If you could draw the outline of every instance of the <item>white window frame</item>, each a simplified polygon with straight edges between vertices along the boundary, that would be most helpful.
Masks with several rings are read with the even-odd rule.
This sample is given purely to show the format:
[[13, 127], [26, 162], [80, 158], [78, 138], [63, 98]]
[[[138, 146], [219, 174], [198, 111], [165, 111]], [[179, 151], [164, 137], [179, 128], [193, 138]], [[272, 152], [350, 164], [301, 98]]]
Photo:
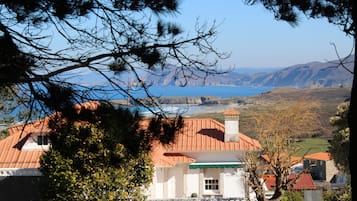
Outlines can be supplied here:
[[219, 179], [210, 177], [211, 178], [204, 178], [203, 182], [203, 186], [204, 194], [218, 194], [220, 191], [220, 183]]

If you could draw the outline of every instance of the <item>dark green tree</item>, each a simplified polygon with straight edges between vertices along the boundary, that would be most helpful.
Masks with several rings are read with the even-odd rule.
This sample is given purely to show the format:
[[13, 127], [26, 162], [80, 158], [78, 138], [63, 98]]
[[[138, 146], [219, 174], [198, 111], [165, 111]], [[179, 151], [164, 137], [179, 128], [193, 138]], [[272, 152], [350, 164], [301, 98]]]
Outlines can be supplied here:
[[[16, 123], [21, 120], [26, 119], [26, 117], [29, 117], [29, 112], [31, 109], [26, 108], [25, 105], [29, 101], [23, 98], [19, 98], [18, 96], [14, 96], [14, 92], [18, 89], [15, 87], [10, 87], [6, 86], [1, 88], [0, 89], [0, 140], [8, 136], [8, 132], [7, 128], [13, 124]], [[37, 116], [34, 114], [39, 114], [34, 110], [32, 112], [32, 116]]]
[[51, 148], [41, 158], [41, 171], [46, 179], [43, 185], [43, 200], [144, 200], [144, 196], [141, 191], [151, 182], [153, 167], [149, 153], [153, 139], [165, 142], [172, 141], [174, 134], [182, 125], [182, 119], [175, 120], [164, 123], [156, 118], [149, 120], [143, 120], [137, 113], [133, 114], [130, 110], [119, 108], [113, 108], [109, 103], [92, 103], [92, 108], [84, 105], [71, 115], [67, 114], [66, 116], [62, 114], [53, 115], [49, 124], [52, 131], [49, 135], [51, 142]]
[[[100, 196], [117, 199], [124, 197], [137, 196], [139, 186], [145, 185], [150, 179], [150, 169], [147, 157], [152, 139], [157, 139], [164, 143], [170, 143], [180, 123], [180, 118], [171, 120], [167, 118], [164, 112], [156, 112], [146, 131], [141, 131], [138, 125], [139, 117], [133, 116], [128, 112], [121, 112], [109, 105], [96, 111], [84, 111], [78, 116], [72, 105], [95, 100], [106, 101], [118, 94], [126, 96], [134, 103], [147, 107], [152, 105], [159, 106], [154, 100], [149, 88], [151, 84], [144, 81], [145, 72], [158, 75], [169, 66], [174, 66], [175, 79], [180, 79], [184, 86], [189, 79], [200, 79], [212, 74], [221, 73], [216, 68], [217, 61], [230, 56], [216, 50], [213, 46], [216, 34], [216, 25], [207, 28], [197, 25], [195, 34], [185, 35], [180, 26], [170, 18], [179, 13], [177, 0], [128, 0], [124, 1], [108, 0], [44, 0], [32, 1], [6, 0], [0, 2], [0, 88], [8, 87], [12, 96], [24, 101], [24, 105], [31, 115], [33, 110], [40, 110], [44, 116], [59, 112], [63, 117], [54, 120], [50, 127], [53, 131], [50, 135], [52, 147], [41, 160], [41, 170], [48, 179], [47, 199], [64, 199], [68, 196], [72, 199], [83, 200], [86, 196], [96, 199]], [[133, 92], [132, 87], [144, 91], [151, 101], [138, 99]], [[97, 83], [88, 83], [88, 72], [96, 75]], [[114, 184], [127, 189], [113, 190]], [[116, 191], [130, 193], [124, 196]], [[66, 123], [58, 125], [64, 117]], [[133, 176], [123, 179], [124, 174]], [[77, 125], [82, 121], [89, 123]], [[25, 120], [31, 120], [29, 115]]]
[[[107, 100], [118, 94], [124, 95], [137, 104], [146, 106], [157, 103], [154, 100], [143, 102], [132, 93], [131, 86], [135, 85], [137, 90], [142, 89], [148, 97], [153, 97], [149, 89], [150, 83], [145, 83], [143, 72], [158, 75], [169, 65], [177, 67], [171, 70], [175, 72], [174, 79], [182, 79], [183, 86], [188, 79], [196, 79], [203, 78], [211, 74], [219, 73], [215, 66], [217, 61], [229, 55], [218, 51], [212, 46], [216, 35], [216, 25], [207, 28], [197, 25], [195, 34], [185, 35], [179, 25], [175, 23], [172, 17], [179, 13], [177, 0], [156, 0], [152, 1], [140, 0], [117, 1], [113, 0], [58, 0], [52, 1], [48, 0], [30, 1], [6, 0], [0, 2], [0, 87], [17, 85], [18, 90], [12, 92], [16, 96], [23, 98], [25, 96], [28, 101], [28, 108], [32, 105], [48, 113], [60, 111], [70, 105], [91, 100]], [[88, 72], [99, 75], [98, 83], [86, 83]]]
[[349, 102], [344, 102], [337, 106], [337, 110], [335, 115], [331, 117], [330, 118], [330, 124], [335, 127], [335, 129], [333, 133], [333, 137], [330, 141], [329, 151], [331, 154], [337, 167], [342, 171], [348, 173], [349, 173], [349, 166], [348, 153], [350, 145], [349, 137], [350, 133], [350, 130], [348, 126], [347, 116], [349, 111]]
[[[299, 21], [299, 14], [302, 14], [311, 19], [324, 18], [328, 20], [328, 22], [342, 28], [342, 31], [354, 39], [354, 50], [356, 50], [357, 43], [356, 42], [357, 35], [356, 34], [357, 12], [356, 2], [353, 0], [245, 0], [246, 4], [252, 5], [260, 3], [267, 9], [273, 13], [275, 19], [285, 21], [296, 27]], [[354, 69], [350, 71], [353, 75], [353, 80], [351, 93], [350, 106], [348, 114], [348, 126], [350, 129], [350, 143], [354, 144], [354, 135], [357, 131], [357, 126], [352, 119], [356, 119], [355, 115], [357, 114], [357, 78], [356, 71], [357, 67], [356, 63], [357, 61], [356, 54], [354, 54]], [[356, 185], [354, 179], [355, 176], [353, 170], [357, 169], [353, 163], [349, 163], [349, 167], [351, 176], [351, 185], [352, 189]], [[335, 66], [345, 68], [344, 63], [348, 56], [341, 59], [339, 56], [340, 62]], [[351, 161], [353, 153], [353, 146], [349, 146], [348, 160]]]

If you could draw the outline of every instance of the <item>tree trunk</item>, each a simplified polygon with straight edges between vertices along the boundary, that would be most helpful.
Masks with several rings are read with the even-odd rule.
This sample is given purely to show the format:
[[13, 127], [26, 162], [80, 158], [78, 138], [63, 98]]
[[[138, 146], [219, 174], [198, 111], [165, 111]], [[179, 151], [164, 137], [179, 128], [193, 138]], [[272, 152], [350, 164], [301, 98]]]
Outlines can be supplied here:
[[[349, 159], [349, 166], [351, 177], [352, 199], [353, 197], [353, 190], [356, 184], [355, 178], [355, 172], [354, 172], [356, 168], [353, 167], [355, 167], [352, 156], [356, 151], [357, 150], [353, 151], [354, 139], [354, 134], [357, 130], [356, 123], [352, 122], [354, 121], [352, 120], [357, 118], [352, 116], [357, 114], [357, 106], [355, 102], [357, 101], [357, 91], [356, 93], [357, 87], [357, 79], [356, 68], [357, 70], [356, 64], [357, 60], [356, 53], [354, 55], [354, 68], [352, 88], [351, 91], [350, 108], [348, 116], [348, 122], [350, 130], [350, 137], [349, 135], [350, 143], [350, 147], [348, 159]], [[355, 51], [357, 47], [356, 44], [356, 35], [354, 37], [355, 49]]]
[[355, 188], [356, 182], [354, 176], [355, 178], [355, 169], [356, 169], [353, 161], [352, 160], [352, 156], [355, 151], [353, 151], [354, 139], [354, 134], [357, 130], [356, 123], [353, 123], [353, 119], [357, 118], [352, 116], [357, 114], [357, 106], [355, 102], [357, 101], [357, 76], [356, 71], [357, 67], [356, 62], [357, 64], [357, 56], [355, 50], [356, 52], [357, 45], [356, 41], [357, 33], [356, 35], [357, 30], [356, 26], [357, 20], [357, 11], [356, 4], [355, 0], [352, 4], [352, 21], [354, 24], [353, 28], [354, 34], [354, 57], [353, 78], [352, 87], [351, 91], [350, 108], [348, 116], [348, 123], [350, 130], [350, 144], [349, 157], [348, 155], [350, 169], [351, 179], [351, 189], [352, 187], [351, 194], [352, 198], [354, 197], [353, 194], [353, 189]]

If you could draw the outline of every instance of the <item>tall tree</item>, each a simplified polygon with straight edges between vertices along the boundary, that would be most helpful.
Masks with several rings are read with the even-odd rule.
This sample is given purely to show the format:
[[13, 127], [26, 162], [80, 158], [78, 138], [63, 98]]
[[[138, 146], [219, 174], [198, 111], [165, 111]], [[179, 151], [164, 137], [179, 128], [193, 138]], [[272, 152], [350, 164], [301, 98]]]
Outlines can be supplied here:
[[[357, 44], [357, 33], [356, 29], [357, 17], [357, 11], [356, 2], [353, 0], [245, 0], [246, 4], [252, 5], [260, 3], [267, 9], [273, 12], [275, 19], [287, 21], [294, 26], [298, 24], [298, 19], [299, 13], [301, 13], [308, 17], [313, 19], [320, 18], [326, 18], [330, 24], [331, 23], [342, 28], [343, 32], [354, 38], [354, 51], [356, 50]], [[349, 111], [348, 116], [348, 126], [350, 129], [350, 143], [354, 144], [354, 136], [357, 131], [357, 126], [352, 120], [357, 118], [353, 115], [357, 115], [357, 74], [355, 73], [357, 68], [357, 55], [354, 53], [354, 68], [352, 72], [353, 78]], [[354, 172], [353, 172], [356, 168], [354, 163], [349, 163], [351, 176], [351, 185], [352, 189], [356, 184]], [[351, 162], [353, 153], [353, 146], [350, 146], [348, 158]], [[344, 67], [344, 58], [340, 58], [340, 63], [335, 67]]]
[[[296, 155], [300, 148], [295, 144], [291, 142], [291, 139], [296, 138], [303, 134], [310, 132], [316, 132], [319, 127], [318, 116], [317, 112], [315, 110], [319, 106], [317, 101], [304, 99], [284, 105], [279, 104], [269, 108], [264, 111], [254, 115], [258, 139], [262, 146], [262, 150], [258, 155], [255, 153], [251, 153], [247, 154], [246, 163], [246, 167], [249, 177], [247, 181], [249, 185], [254, 191], [259, 201], [264, 201], [265, 199], [264, 188], [262, 187], [265, 171], [269, 171], [275, 177], [274, 193], [271, 200], [280, 200], [282, 197], [285, 191], [290, 190], [293, 185], [300, 176], [300, 174], [294, 177], [289, 177], [292, 167], [302, 161], [296, 160]], [[263, 164], [260, 157], [265, 159]]]
[[77, 108], [76, 112], [71, 115], [59, 113], [52, 115], [49, 125], [52, 131], [48, 134], [51, 142], [51, 149], [43, 154], [40, 161], [41, 165], [40, 171], [43, 173], [45, 179], [42, 195], [44, 200], [144, 200], [144, 196], [142, 192], [143, 188], [147, 187], [151, 182], [153, 167], [150, 155], [150, 151], [153, 140], [157, 140], [167, 143], [173, 139], [174, 134], [182, 125], [182, 120], [176, 121], [168, 121], [164, 123], [155, 118], [150, 121], [142, 119], [137, 113], [133, 114], [128, 109], [118, 108], [113, 108], [110, 104], [106, 103], [93, 102], [84, 104]]
[[[197, 25], [195, 33], [186, 35], [178, 24], [167, 18], [178, 14], [178, 0], [127, 0], [123, 1], [111, 0], [48, 0], [28, 1], [6, 0], [0, 2], [0, 88], [9, 87], [12, 96], [26, 101], [21, 103], [33, 114], [32, 110], [42, 110], [45, 116], [59, 111], [67, 121], [64, 125], [56, 126], [61, 119], [52, 123], [53, 135], [51, 134], [52, 147], [42, 160], [42, 171], [48, 176], [50, 189], [63, 192], [71, 187], [85, 188], [85, 191], [75, 192], [75, 197], [79, 199], [98, 196], [107, 196], [100, 191], [113, 195], [115, 199], [123, 198], [113, 188], [113, 178], [121, 178], [128, 190], [119, 192], [135, 192], [139, 185], [147, 183], [150, 175], [139, 175], [148, 172], [146, 156], [149, 150], [150, 140], [157, 139], [164, 143], [169, 143], [180, 124], [180, 117], [171, 121], [167, 119], [163, 111], [157, 112], [151, 111], [156, 115], [143, 135], [141, 130], [136, 133], [137, 119], [126, 113], [118, 117], [118, 113], [112, 108], [103, 113], [93, 115], [89, 110], [79, 117], [72, 106], [76, 104], [94, 100], [109, 100], [119, 94], [127, 97], [135, 103], [144, 106], [157, 105], [149, 88], [151, 84], [144, 81], [145, 72], [158, 75], [170, 65], [176, 67], [174, 79], [181, 79], [184, 86], [189, 79], [200, 79], [212, 74], [221, 73], [216, 68], [217, 61], [230, 55], [217, 51], [213, 46], [216, 34], [216, 25], [207, 28]], [[143, 90], [151, 100], [143, 102], [132, 91], [133, 86], [137, 90]], [[89, 83], [88, 72], [97, 74], [95, 83]], [[90, 123], [81, 127], [75, 122], [82, 121]], [[143, 173], [129, 168], [143, 168]], [[55, 183], [59, 179], [67, 180], [62, 183]], [[133, 175], [124, 179], [123, 174]], [[111, 167], [120, 167], [117, 171]], [[97, 173], [102, 170], [106, 172]]]
[[348, 173], [349, 173], [349, 167], [348, 152], [350, 144], [349, 138], [350, 132], [348, 125], [347, 118], [348, 113], [349, 109], [349, 102], [345, 102], [340, 104], [337, 106], [336, 114], [334, 116], [330, 117], [330, 124], [335, 127], [335, 129], [333, 133], [333, 137], [330, 142], [329, 151], [331, 154], [337, 167], [342, 171]]
[[[216, 33], [216, 24], [206, 29], [202, 26], [197, 25], [195, 35], [183, 35], [183, 30], [174, 22], [164, 20], [168, 17], [178, 14], [178, 0], [157, 0], [153, 1], [139, 0], [118, 1], [114, 0], [58, 0], [20, 1], [6, 0], [0, 2], [0, 87], [17, 85], [18, 90], [12, 91], [16, 97], [27, 96], [26, 108], [39, 108], [47, 112], [60, 111], [70, 105], [91, 100], [109, 99], [118, 94], [126, 96], [138, 104], [146, 106], [157, 102], [141, 102], [130, 89], [134, 85], [144, 91], [150, 97], [154, 96], [149, 91], [150, 83], [145, 82], [143, 72], [157, 75], [170, 64], [176, 66], [175, 73], [175, 78], [184, 80], [202, 78], [211, 74], [220, 73], [215, 67], [217, 60], [228, 57], [226, 53], [221, 53], [212, 46]], [[94, 83], [88, 83], [87, 72], [95, 73], [102, 78]]]

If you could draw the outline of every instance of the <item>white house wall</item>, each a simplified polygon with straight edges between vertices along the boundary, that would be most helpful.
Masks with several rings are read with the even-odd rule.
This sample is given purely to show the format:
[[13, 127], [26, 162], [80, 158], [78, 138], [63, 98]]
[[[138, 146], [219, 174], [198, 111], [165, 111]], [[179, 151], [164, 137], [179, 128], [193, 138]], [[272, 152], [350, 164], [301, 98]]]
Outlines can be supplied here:
[[328, 160], [330, 161], [326, 161], [326, 181], [330, 182], [329, 181], [333, 178], [332, 177], [339, 172], [333, 160]]
[[153, 181], [150, 187], [148, 188], [147, 193], [150, 199], [163, 199], [170, 198], [185, 197], [184, 191], [185, 189], [185, 183], [184, 185], [185, 177], [184, 166], [178, 166], [174, 167], [155, 167], [154, 175], [153, 177]]
[[[217, 168], [189, 169], [188, 164], [180, 164], [174, 167], [156, 167], [154, 176], [153, 177], [153, 182], [148, 191], [149, 199], [160, 199], [183, 198], [191, 197], [194, 192], [200, 196], [221, 196], [225, 198], [244, 198], [246, 193], [245, 178], [245, 173], [243, 168]], [[204, 178], [219, 178], [219, 192], [209, 192], [204, 190]]]
[[186, 197], [190, 197], [192, 194], [193, 193], [199, 194], [200, 190], [200, 182], [199, 184], [200, 178], [200, 169], [189, 169], [188, 168], [187, 173], [185, 176], [185, 191]]
[[185, 187], [184, 189], [185, 183], [185, 176], [187, 173], [187, 164], [178, 164], [180, 165], [176, 165], [176, 167], [171, 169], [172, 175], [174, 176], [175, 180], [175, 197], [186, 197], [185, 194]]
[[149, 198], [155, 198], [159, 199], [164, 197], [164, 193], [165, 175], [165, 168], [155, 167], [154, 169], [154, 173], [152, 183], [148, 189], [147, 192]]
[[245, 181], [244, 170], [241, 168], [236, 169], [234, 168], [224, 168], [224, 170], [221, 174], [222, 185], [221, 192], [223, 195], [223, 197], [230, 198], [228, 197], [240, 198], [244, 198], [245, 196]]
[[167, 170], [167, 184], [166, 182], [167, 188], [167, 196], [164, 198], [175, 198], [184, 197], [184, 167], [179, 165], [171, 168], [169, 168]]
[[[24, 144], [22, 148], [22, 150], [49, 150], [50, 144], [46, 145], [38, 145], [37, 138], [39, 135], [43, 135], [40, 133], [34, 133], [30, 135]], [[50, 143], [49, 140], [48, 142]]]

